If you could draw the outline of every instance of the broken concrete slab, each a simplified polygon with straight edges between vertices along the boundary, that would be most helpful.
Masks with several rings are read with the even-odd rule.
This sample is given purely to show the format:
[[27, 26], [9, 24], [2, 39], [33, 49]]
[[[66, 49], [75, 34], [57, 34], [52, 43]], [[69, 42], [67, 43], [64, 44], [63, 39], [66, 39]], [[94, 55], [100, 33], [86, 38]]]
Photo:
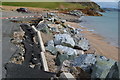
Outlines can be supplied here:
[[53, 37], [56, 37], [54, 39], [55, 45], [61, 45], [70, 47], [74, 47], [75, 45], [75, 43], [72, 37], [68, 34], [57, 34]]

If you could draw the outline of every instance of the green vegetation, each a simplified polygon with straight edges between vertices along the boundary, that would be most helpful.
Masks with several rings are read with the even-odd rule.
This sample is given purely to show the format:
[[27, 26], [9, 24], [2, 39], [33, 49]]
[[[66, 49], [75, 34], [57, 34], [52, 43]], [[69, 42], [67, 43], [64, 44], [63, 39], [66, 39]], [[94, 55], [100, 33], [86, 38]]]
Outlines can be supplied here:
[[44, 8], [52, 9], [61, 8], [62, 9], [63, 8], [76, 9], [76, 8], [79, 9], [84, 9], [85, 7], [86, 6], [82, 6], [82, 5], [78, 3], [74, 4], [75, 3], [61, 2], [3, 2], [2, 5], [11, 6], [18, 6], [27, 7], [31, 7]]

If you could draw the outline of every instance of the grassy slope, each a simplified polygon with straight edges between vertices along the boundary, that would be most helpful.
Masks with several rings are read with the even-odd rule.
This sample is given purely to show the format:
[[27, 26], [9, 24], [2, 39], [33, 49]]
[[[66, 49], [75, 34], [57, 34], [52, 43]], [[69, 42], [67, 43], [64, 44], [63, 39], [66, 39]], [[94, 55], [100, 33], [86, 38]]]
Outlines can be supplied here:
[[77, 7], [77, 9], [81, 8], [79, 9], [83, 9], [86, 7], [81, 5], [82, 4], [77, 4], [62, 2], [3, 2], [2, 5], [11, 6], [17, 6], [30, 7], [44, 8], [52, 9], [59, 8], [63, 8], [76, 9]]

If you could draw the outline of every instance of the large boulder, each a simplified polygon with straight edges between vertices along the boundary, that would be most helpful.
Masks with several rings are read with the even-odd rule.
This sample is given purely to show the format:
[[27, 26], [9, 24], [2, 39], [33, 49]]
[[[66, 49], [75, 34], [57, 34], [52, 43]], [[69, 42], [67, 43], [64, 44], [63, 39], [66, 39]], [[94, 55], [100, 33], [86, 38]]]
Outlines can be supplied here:
[[86, 72], [90, 73], [91, 71], [92, 66], [95, 64], [96, 60], [95, 55], [93, 54], [81, 54], [79, 57], [75, 58], [72, 64], [72, 66], [79, 67], [85, 71]]
[[59, 54], [56, 56], [56, 60], [54, 61], [56, 61], [56, 65], [59, 66], [61, 66], [63, 62], [64, 61], [68, 59], [70, 57], [66, 54]]
[[72, 48], [60, 45], [56, 45], [58, 46], [55, 46], [58, 52], [62, 53], [66, 53], [68, 55], [77, 55], [78, 54], [76, 50]]
[[89, 50], [90, 49], [90, 45], [88, 40], [86, 38], [82, 37], [78, 38], [75, 38], [74, 40], [76, 44], [75, 45], [76, 48], [81, 49], [85, 51]]
[[47, 51], [48, 51], [53, 55], [57, 54], [57, 51], [54, 45], [54, 41], [53, 40], [49, 40], [51, 41], [48, 41], [46, 48], [45, 46], [46, 50]]
[[[119, 76], [118, 74], [120, 73], [118, 72], [118, 68], [116, 64], [116, 61], [113, 60], [112, 59], [107, 59], [106, 57], [103, 56], [97, 56], [96, 60], [97, 59], [97, 61], [96, 64], [93, 66], [93, 68], [92, 68], [92, 74], [91, 74], [91, 78], [104, 78], [105, 79], [105, 78], [118, 78]], [[117, 73], [117, 74], [116, 73]], [[115, 74], [116, 74], [116, 75]]]
[[56, 37], [54, 39], [55, 45], [61, 45], [70, 47], [74, 47], [75, 45], [75, 43], [72, 37], [68, 34], [57, 34], [53, 37]]
[[44, 22], [41, 23], [36, 26], [37, 29], [45, 33], [50, 33], [49, 30], [48, 25]]
[[56, 58], [56, 62], [58, 66], [62, 64], [64, 60], [73, 60], [78, 54], [82, 54], [84, 52], [80, 51], [78, 53], [78, 51], [69, 47], [64, 46], [60, 45], [57, 45], [56, 47], [57, 51], [61, 54], [58, 54]]

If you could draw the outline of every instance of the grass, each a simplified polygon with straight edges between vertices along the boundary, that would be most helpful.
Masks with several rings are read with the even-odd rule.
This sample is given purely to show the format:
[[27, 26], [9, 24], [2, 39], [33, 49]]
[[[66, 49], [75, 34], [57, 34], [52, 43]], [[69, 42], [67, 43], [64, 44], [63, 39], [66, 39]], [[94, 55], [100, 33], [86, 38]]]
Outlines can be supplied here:
[[65, 2], [3, 2], [2, 5], [11, 6], [17, 6], [26, 7], [30, 7], [43, 8], [54, 9], [58, 8], [63, 9], [63, 8], [74, 9], [83, 9], [86, 7], [81, 5], [82, 4], [75, 3], [77, 4]]

